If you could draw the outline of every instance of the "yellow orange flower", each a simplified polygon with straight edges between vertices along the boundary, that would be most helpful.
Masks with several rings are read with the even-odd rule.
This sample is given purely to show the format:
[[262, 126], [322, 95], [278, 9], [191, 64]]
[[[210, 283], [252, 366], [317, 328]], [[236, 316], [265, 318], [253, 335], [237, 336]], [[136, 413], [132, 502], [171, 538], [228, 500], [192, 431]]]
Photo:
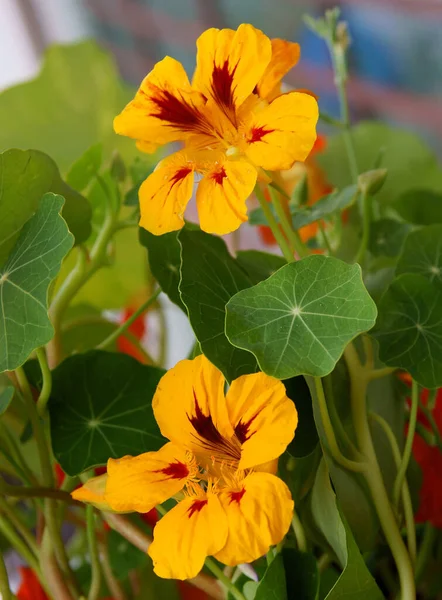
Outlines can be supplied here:
[[317, 102], [310, 94], [299, 92], [280, 94], [281, 79], [299, 59], [299, 45], [281, 40], [271, 40], [251, 25], [243, 24], [236, 31], [228, 29], [209, 29], [197, 39], [197, 63], [192, 83], [188, 78], [181, 64], [169, 56], [158, 63], [143, 81], [135, 97], [114, 120], [115, 132], [136, 139], [139, 150], [151, 152], [163, 144], [179, 141], [185, 145], [183, 150], [160, 162], [155, 172], [149, 176], [140, 189], [141, 225], [156, 235], [180, 229], [184, 225], [183, 214], [192, 195], [195, 174], [201, 176], [197, 193], [197, 206], [201, 227], [205, 232], [223, 234], [236, 230], [247, 218], [246, 200], [253, 190], [260, 168], [272, 170], [289, 169], [295, 161], [304, 161], [316, 140]]
[[[192, 578], [200, 571], [207, 556], [211, 555], [229, 566], [253, 561], [267, 552], [270, 546], [280, 542], [290, 526], [294, 504], [286, 484], [274, 474], [274, 462], [284, 451], [293, 438], [297, 423], [297, 412], [293, 402], [286, 396], [285, 387], [280, 381], [261, 373], [242, 376], [234, 381], [225, 394], [225, 380], [220, 371], [202, 355], [192, 360], [181, 361], [161, 379], [153, 400], [153, 410], [162, 434], [170, 440], [158, 451], [109, 461], [104, 494], [98, 499], [112, 510], [146, 512], [171, 497], [180, 501], [157, 524], [154, 531], [154, 540], [148, 551], [154, 563], [154, 570], [160, 577], [182, 579]], [[82, 488], [72, 493], [76, 499], [98, 503], [96, 495], [90, 498], [90, 490], [95, 486], [88, 481], [86, 493]]]

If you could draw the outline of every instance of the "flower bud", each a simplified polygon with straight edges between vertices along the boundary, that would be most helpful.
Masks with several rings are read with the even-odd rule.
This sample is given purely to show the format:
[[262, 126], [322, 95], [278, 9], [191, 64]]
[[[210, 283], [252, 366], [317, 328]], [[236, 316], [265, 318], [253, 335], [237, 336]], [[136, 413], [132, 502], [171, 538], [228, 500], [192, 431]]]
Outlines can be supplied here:
[[361, 191], [365, 194], [374, 195], [381, 189], [384, 183], [387, 176], [387, 169], [377, 169], [368, 171], [362, 174], [358, 178], [358, 186]]

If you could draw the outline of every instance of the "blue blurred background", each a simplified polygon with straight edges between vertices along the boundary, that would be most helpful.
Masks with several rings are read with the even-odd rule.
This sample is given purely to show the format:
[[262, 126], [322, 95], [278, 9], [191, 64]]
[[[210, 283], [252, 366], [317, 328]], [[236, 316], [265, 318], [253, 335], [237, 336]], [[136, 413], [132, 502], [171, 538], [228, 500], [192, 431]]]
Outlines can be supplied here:
[[[190, 73], [193, 69], [195, 58], [195, 39], [205, 29], [212, 26], [236, 28], [241, 22], [250, 22], [270, 35], [301, 42], [302, 61], [288, 78], [288, 83], [296, 87], [310, 88], [319, 95], [321, 109], [336, 115], [337, 103], [328, 56], [324, 43], [306, 28], [302, 20], [303, 13], [318, 15], [336, 3], [320, 0], [301, 1], [292, 0], [1, 0], [0, 41], [0, 88], [30, 77], [37, 71], [41, 56], [46, 46], [54, 42], [68, 42], [93, 36], [114, 55], [123, 76], [130, 83], [137, 84], [158, 60], [168, 54], [180, 59]], [[442, 6], [441, 0], [347, 0], [340, 3], [343, 17], [348, 23], [353, 42], [350, 51], [351, 72], [349, 95], [353, 119], [376, 118], [421, 133], [438, 152], [442, 154]]]

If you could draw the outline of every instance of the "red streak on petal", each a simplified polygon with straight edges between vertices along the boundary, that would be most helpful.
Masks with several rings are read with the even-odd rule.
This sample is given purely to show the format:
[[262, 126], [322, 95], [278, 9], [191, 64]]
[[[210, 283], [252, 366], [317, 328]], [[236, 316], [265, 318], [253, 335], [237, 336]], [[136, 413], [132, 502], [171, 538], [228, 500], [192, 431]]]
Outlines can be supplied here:
[[172, 187], [177, 183], [185, 178], [188, 174], [192, 172], [192, 168], [188, 167], [182, 167], [171, 177]]
[[223, 183], [223, 181], [226, 177], [227, 176], [224, 167], [222, 167], [221, 170], [216, 172], [211, 175], [211, 177], [217, 184], [222, 185]]
[[272, 129], [265, 129], [265, 128], [261, 126], [262, 127], [257, 127], [253, 128], [251, 132], [251, 136], [248, 138], [249, 143], [253, 143], [261, 141], [264, 136], [268, 134], [272, 133], [276, 130]]
[[250, 439], [255, 432], [248, 433], [252, 423], [257, 416], [256, 413], [249, 421], [245, 422], [241, 421], [236, 425], [235, 429], [235, 433], [237, 437], [241, 444]]
[[234, 502], [234, 501], [238, 503], [239, 504], [244, 495], [246, 491], [245, 488], [244, 488], [239, 491], [230, 492], [230, 503]]
[[168, 91], [158, 89], [158, 94], [149, 98], [157, 107], [157, 111], [151, 114], [161, 120], [168, 122], [169, 124], [185, 131], [193, 131], [202, 127], [202, 116], [196, 108], [188, 103], [182, 98], [178, 98]]
[[178, 461], [170, 464], [167, 467], [154, 471], [158, 473], [162, 473], [171, 479], [184, 479], [188, 476], [189, 472], [187, 465]]
[[193, 514], [201, 511], [204, 506], [208, 503], [208, 500], [204, 499], [205, 500], [195, 500], [189, 508], [187, 512], [188, 518], [191, 518]]
[[228, 59], [226, 60], [222, 66], [218, 66], [214, 65], [212, 76], [212, 87], [214, 96], [218, 103], [227, 107], [232, 108], [234, 107], [233, 96], [233, 79], [237, 66], [236, 64], [230, 72]]

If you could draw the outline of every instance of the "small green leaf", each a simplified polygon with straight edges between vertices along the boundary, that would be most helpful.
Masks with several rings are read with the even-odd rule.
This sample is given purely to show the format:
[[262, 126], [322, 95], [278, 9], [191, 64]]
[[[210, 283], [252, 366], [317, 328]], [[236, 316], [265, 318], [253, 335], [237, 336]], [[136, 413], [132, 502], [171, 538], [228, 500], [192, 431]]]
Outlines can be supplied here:
[[320, 578], [318, 572], [317, 561], [314, 555], [309, 553], [299, 551], [292, 548], [284, 548], [282, 554], [285, 571], [285, 575], [287, 588], [287, 598], [290, 600], [316, 600], [318, 595]]
[[12, 386], [7, 386], [7, 387], [3, 389], [0, 393], [0, 416], [4, 413], [5, 413], [14, 395], [14, 387]]
[[395, 279], [385, 293], [379, 304], [379, 317], [373, 334], [379, 342], [379, 356], [381, 361], [390, 366], [401, 368], [409, 372], [416, 381], [426, 388], [442, 387], [442, 288], [420, 275], [412, 274], [403, 274]]
[[401, 217], [410, 223], [421, 225], [429, 225], [442, 223], [442, 193], [424, 189], [413, 189], [402, 194], [394, 203], [393, 207]]
[[328, 471], [323, 459], [317, 472], [314, 486], [312, 492], [311, 505], [313, 517], [318, 527], [335, 553], [342, 569], [340, 577], [327, 595], [325, 600], [337, 600], [346, 597], [356, 600], [384, 600], [384, 597], [367, 568], [350, 530], [341, 516], [335, 496], [331, 486]]
[[53, 335], [53, 328], [48, 316], [47, 300], [49, 285], [58, 273], [63, 259], [72, 246], [73, 237], [60, 213], [65, 199], [53, 194], [45, 194], [36, 213], [24, 226], [17, 241], [0, 273], [0, 371], [16, 369], [24, 363], [33, 350], [49, 342]]
[[157, 162], [152, 160], [148, 162], [137, 157], [130, 167], [131, 178], [134, 184], [132, 188], [126, 193], [125, 197], [124, 204], [128, 206], [138, 206], [139, 202], [139, 190], [142, 184], [153, 171]]
[[369, 242], [369, 250], [376, 257], [380, 256], [397, 257], [401, 252], [404, 241], [410, 230], [408, 225], [392, 219], [382, 219], [373, 223], [371, 227]]
[[21, 229], [37, 210], [42, 196], [48, 192], [62, 195], [65, 199], [62, 214], [75, 238], [77, 243], [85, 241], [91, 233], [91, 207], [86, 199], [62, 181], [57, 166], [51, 158], [41, 152], [33, 150], [22, 151], [13, 149], [0, 154], [0, 266], [3, 264], [18, 238]]
[[255, 600], [287, 600], [286, 578], [282, 556], [279, 554], [272, 561], [266, 571], [256, 590]]
[[181, 230], [178, 238], [181, 245], [181, 281], [179, 287], [182, 300], [187, 308], [190, 322], [203, 351], [207, 358], [221, 370], [229, 382], [241, 375], [256, 372], [256, 360], [252, 354], [231, 345], [224, 331], [226, 304], [235, 293], [253, 284], [244, 271], [229, 253], [223, 239], [198, 231], [191, 231], [186, 227]]
[[287, 263], [283, 257], [273, 254], [255, 250], [246, 250], [244, 251], [239, 251], [236, 256], [236, 261], [246, 272], [251, 280], [254, 284], [258, 283], [266, 279], [280, 268]]
[[72, 476], [94, 466], [105, 464], [109, 457], [118, 458], [127, 454], [134, 455], [159, 449], [164, 442], [153, 415], [151, 402], [158, 383], [164, 372], [160, 369], [143, 365], [129, 356], [101, 351], [92, 351], [70, 357], [53, 371], [53, 388], [49, 406], [51, 421], [51, 436], [54, 455], [65, 472]]
[[396, 269], [396, 274], [409, 273], [420, 274], [431, 282], [442, 287], [442, 225], [430, 225], [409, 234], [405, 242], [404, 248]]
[[79, 192], [83, 191], [97, 174], [101, 166], [103, 157], [103, 151], [102, 144], [99, 143], [92, 146], [78, 159], [74, 163], [71, 167], [66, 177], [66, 180], [68, 184]]
[[168, 233], [157, 237], [140, 226], [139, 231], [139, 239], [141, 244], [147, 248], [149, 264], [153, 275], [169, 298], [173, 302], [185, 312], [186, 310], [181, 298], [178, 288], [180, 280], [181, 256], [181, 248], [177, 236], [177, 232]]
[[312, 453], [318, 442], [318, 435], [313, 415], [312, 398], [307, 384], [304, 377], [300, 375], [284, 381], [287, 396], [292, 399], [296, 407], [298, 414], [298, 424], [295, 436], [293, 440], [289, 445], [287, 449], [290, 455], [296, 458], [302, 458]]
[[299, 229], [316, 221], [329, 217], [335, 213], [351, 206], [356, 200], [358, 189], [356, 185], [351, 185], [340, 191], [336, 191], [324, 197], [310, 207], [305, 207], [300, 210], [292, 211], [292, 223], [295, 230]]
[[229, 340], [236, 346], [254, 353], [263, 372], [284, 380], [301, 374], [324, 376], [331, 372], [347, 344], [361, 332], [369, 330], [374, 324], [376, 316], [376, 307], [362, 283], [360, 265], [349, 265], [333, 257], [311, 256], [297, 262], [286, 265], [265, 281], [251, 288], [239, 292], [227, 303], [226, 332]]

